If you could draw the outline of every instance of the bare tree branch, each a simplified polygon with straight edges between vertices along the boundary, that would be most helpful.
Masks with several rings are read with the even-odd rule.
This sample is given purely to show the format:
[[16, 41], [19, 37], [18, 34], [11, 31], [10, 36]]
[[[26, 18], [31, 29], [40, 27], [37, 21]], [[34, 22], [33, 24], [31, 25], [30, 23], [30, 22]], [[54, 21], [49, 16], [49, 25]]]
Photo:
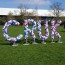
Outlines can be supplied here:
[[52, 3], [53, 4], [49, 7], [53, 10], [52, 12], [54, 16], [58, 17], [63, 13], [61, 13], [63, 10], [62, 3], [60, 2], [56, 2]]

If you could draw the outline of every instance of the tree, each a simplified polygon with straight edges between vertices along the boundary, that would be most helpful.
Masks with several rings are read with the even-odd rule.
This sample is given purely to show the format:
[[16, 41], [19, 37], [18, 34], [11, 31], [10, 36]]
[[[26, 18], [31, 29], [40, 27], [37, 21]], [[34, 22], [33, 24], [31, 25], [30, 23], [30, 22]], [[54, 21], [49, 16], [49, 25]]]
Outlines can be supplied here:
[[11, 12], [9, 12], [7, 18], [9, 20], [14, 18], [13, 15], [13, 13]]
[[20, 4], [18, 8], [20, 9], [20, 16], [18, 20], [21, 21], [19, 22], [23, 24], [24, 20], [25, 19], [30, 16], [36, 16], [37, 11], [35, 9], [33, 10], [32, 8], [32, 11], [29, 11], [28, 7], [24, 4]]
[[18, 8], [20, 9], [20, 16], [26, 16], [28, 12], [27, 11], [28, 8], [26, 8], [28, 7], [23, 4], [20, 4]]
[[61, 2], [56, 2], [52, 3], [53, 4], [49, 7], [52, 9], [52, 13], [55, 17], [59, 17], [62, 13], [63, 9], [62, 4]]
[[22, 4], [20, 4], [18, 8], [20, 9], [20, 16], [24, 16], [22, 15], [27, 16], [33, 16], [37, 15], [37, 10], [35, 10], [35, 9], [30, 12], [29, 10], [28, 12], [28, 7], [26, 5]]

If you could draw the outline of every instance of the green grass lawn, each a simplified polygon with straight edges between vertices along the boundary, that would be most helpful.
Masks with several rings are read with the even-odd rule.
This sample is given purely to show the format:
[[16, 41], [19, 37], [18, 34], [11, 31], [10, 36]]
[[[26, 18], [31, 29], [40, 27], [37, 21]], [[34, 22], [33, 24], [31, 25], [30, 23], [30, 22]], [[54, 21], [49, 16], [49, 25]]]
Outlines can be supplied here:
[[[21, 41], [17, 42], [20, 44], [16, 47], [14, 47], [10, 46], [10, 42], [6, 41], [2, 34], [2, 27], [4, 26], [0, 26], [0, 65], [65, 65], [65, 32], [63, 28], [63, 26], [59, 26], [58, 29], [57, 29], [60, 34], [61, 34], [62, 38], [63, 39], [61, 39], [63, 43], [62, 44], [58, 43], [55, 43], [53, 44], [49, 42], [50, 40], [50, 35], [49, 38], [46, 40], [47, 44], [43, 45], [45, 44], [41, 44], [41, 41], [38, 37], [37, 31], [35, 31], [35, 32], [36, 38], [37, 36], [36, 42], [40, 44], [34, 45], [30, 43], [34, 42], [33, 41], [31, 37], [30, 35], [29, 37], [29, 41], [27, 41], [31, 44], [30, 45], [26, 46], [23, 45], [25, 42], [24, 36]], [[18, 34], [22, 33], [20, 34], [24, 34], [23, 27], [24, 26], [18, 26], [20, 27], [16, 26], [10, 26], [8, 29], [8, 34], [11, 36], [15, 36], [15, 38]], [[44, 36], [44, 30], [42, 26], [42, 32]], [[57, 37], [55, 37], [54, 41], [58, 40], [57, 39]]]

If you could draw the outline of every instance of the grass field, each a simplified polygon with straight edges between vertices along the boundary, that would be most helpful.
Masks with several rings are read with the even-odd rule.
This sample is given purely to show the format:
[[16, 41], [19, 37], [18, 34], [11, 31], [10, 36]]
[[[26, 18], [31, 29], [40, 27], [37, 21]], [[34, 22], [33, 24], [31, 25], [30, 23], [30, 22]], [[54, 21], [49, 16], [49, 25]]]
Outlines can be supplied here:
[[[62, 44], [58, 43], [53, 43], [55, 44], [50, 43], [50, 35], [49, 38], [46, 40], [47, 44], [43, 45], [45, 44], [41, 44], [41, 40], [39, 39], [37, 35], [37, 31], [35, 31], [35, 32], [36, 38], [37, 36], [36, 42], [40, 44], [34, 45], [30, 43], [34, 42], [33, 41], [31, 37], [29, 35], [29, 41], [28, 41], [30, 44], [31, 45], [26, 46], [22, 45], [25, 43], [24, 36], [22, 40], [18, 42], [20, 44], [16, 47], [13, 47], [9, 45], [11, 44], [7, 41], [5, 39], [2, 34], [2, 27], [4, 26], [0, 26], [0, 65], [65, 65], [65, 30], [64, 32], [63, 26], [59, 26], [58, 29], [57, 29], [60, 34], [61, 34], [62, 38], [63, 39], [61, 39], [63, 43]], [[14, 26], [10, 26], [8, 29], [8, 34], [11, 36], [16, 36], [21, 33], [22, 34], [24, 34], [23, 30], [23, 26], [18, 26], [20, 27]], [[55, 37], [54, 41], [58, 40], [57, 39], [57, 37]], [[44, 34], [44, 30], [42, 29], [43, 34]]]

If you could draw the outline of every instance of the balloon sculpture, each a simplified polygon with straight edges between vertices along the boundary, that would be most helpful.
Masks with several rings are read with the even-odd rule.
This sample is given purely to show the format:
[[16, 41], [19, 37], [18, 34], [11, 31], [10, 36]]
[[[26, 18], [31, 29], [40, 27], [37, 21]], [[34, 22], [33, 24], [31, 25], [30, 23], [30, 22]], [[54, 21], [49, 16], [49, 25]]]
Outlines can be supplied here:
[[63, 22], [61, 20], [57, 20], [57, 21], [56, 25], [54, 20], [52, 20], [51, 23], [51, 28], [50, 32], [51, 38], [52, 43], [55, 43], [53, 42], [54, 38], [54, 36], [55, 34], [58, 38], [58, 42], [61, 43], [63, 42], [60, 41], [61, 37], [60, 35], [56, 30], [56, 28]]
[[48, 38], [49, 34], [48, 25], [48, 20], [44, 20], [44, 25], [45, 33], [44, 37], [41, 32], [41, 22], [42, 21], [38, 20], [38, 35], [41, 40], [43, 40], [43, 43], [41, 44], [46, 44], [44, 41]]
[[[28, 19], [24, 20], [24, 34], [26, 41], [27, 42], [23, 45], [29, 45], [28, 41], [27, 43], [28, 37], [28, 31], [32, 37], [34, 41], [33, 45], [34, 44], [36, 44], [35, 41], [36, 37], [34, 33], [34, 30], [36, 30], [36, 22], [32, 19]], [[28, 26], [28, 24], [31, 22], [33, 26], [32, 29], [29, 29]]]
[[[29, 45], [28, 40], [28, 34], [29, 32], [34, 41], [33, 40], [33, 44], [37, 44], [35, 41], [36, 37], [34, 33], [34, 30], [36, 30], [36, 21], [32, 19], [25, 19], [24, 22], [24, 36], [26, 41], [27, 42], [23, 45]], [[20, 33], [17, 37], [12, 37], [8, 35], [7, 30], [10, 25], [18, 25], [19, 27], [20, 23], [18, 21], [14, 20], [9, 20], [11, 21], [6, 22], [4, 26], [2, 31], [3, 33], [3, 35], [6, 39], [7, 40], [11, 42], [12, 43], [14, 44], [11, 46], [17, 46], [19, 44], [15, 43], [23, 37], [22, 33], [21, 35]], [[43, 40], [42, 44], [46, 44], [45, 41], [49, 36], [48, 24], [48, 20], [47, 19], [43, 21], [44, 23], [45, 35], [43, 36], [41, 32], [41, 20], [38, 20], [37, 22], [38, 28], [37, 26], [38, 31], [38, 35], [41, 40]], [[51, 42], [54, 43], [53, 39], [54, 41], [54, 36], [55, 34], [58, 38], [58, 42], [61, 43], [62, 43], [60, 39], [61, 39], [61, 35], [56, 31], [57, 27], [63, 22], [61, 20], [57, 20], [56, 24], [54, 20], [52, 20], [51, 23], [51, 28], [50, 32]], [[31, 29], [27, 26], [29, 25], [27, 24], [32, 23], [32, 25], [33, 25]]]
[[6, 39], [7, 40], [13, 43], [12, 47], [13, 46], [16, 46], [17, 44], [15, 42], [21, 39], [23, 36], [24, 35], [20, 34], [16, 37], [10, 37], [7, 32], [8, 27], [11, 25], [18, 25], [19, 27], [20, 23], [18, 21], [14, 20], [9, 20], [11, 21], [6, 22], [3, 28], [3, 35]]

